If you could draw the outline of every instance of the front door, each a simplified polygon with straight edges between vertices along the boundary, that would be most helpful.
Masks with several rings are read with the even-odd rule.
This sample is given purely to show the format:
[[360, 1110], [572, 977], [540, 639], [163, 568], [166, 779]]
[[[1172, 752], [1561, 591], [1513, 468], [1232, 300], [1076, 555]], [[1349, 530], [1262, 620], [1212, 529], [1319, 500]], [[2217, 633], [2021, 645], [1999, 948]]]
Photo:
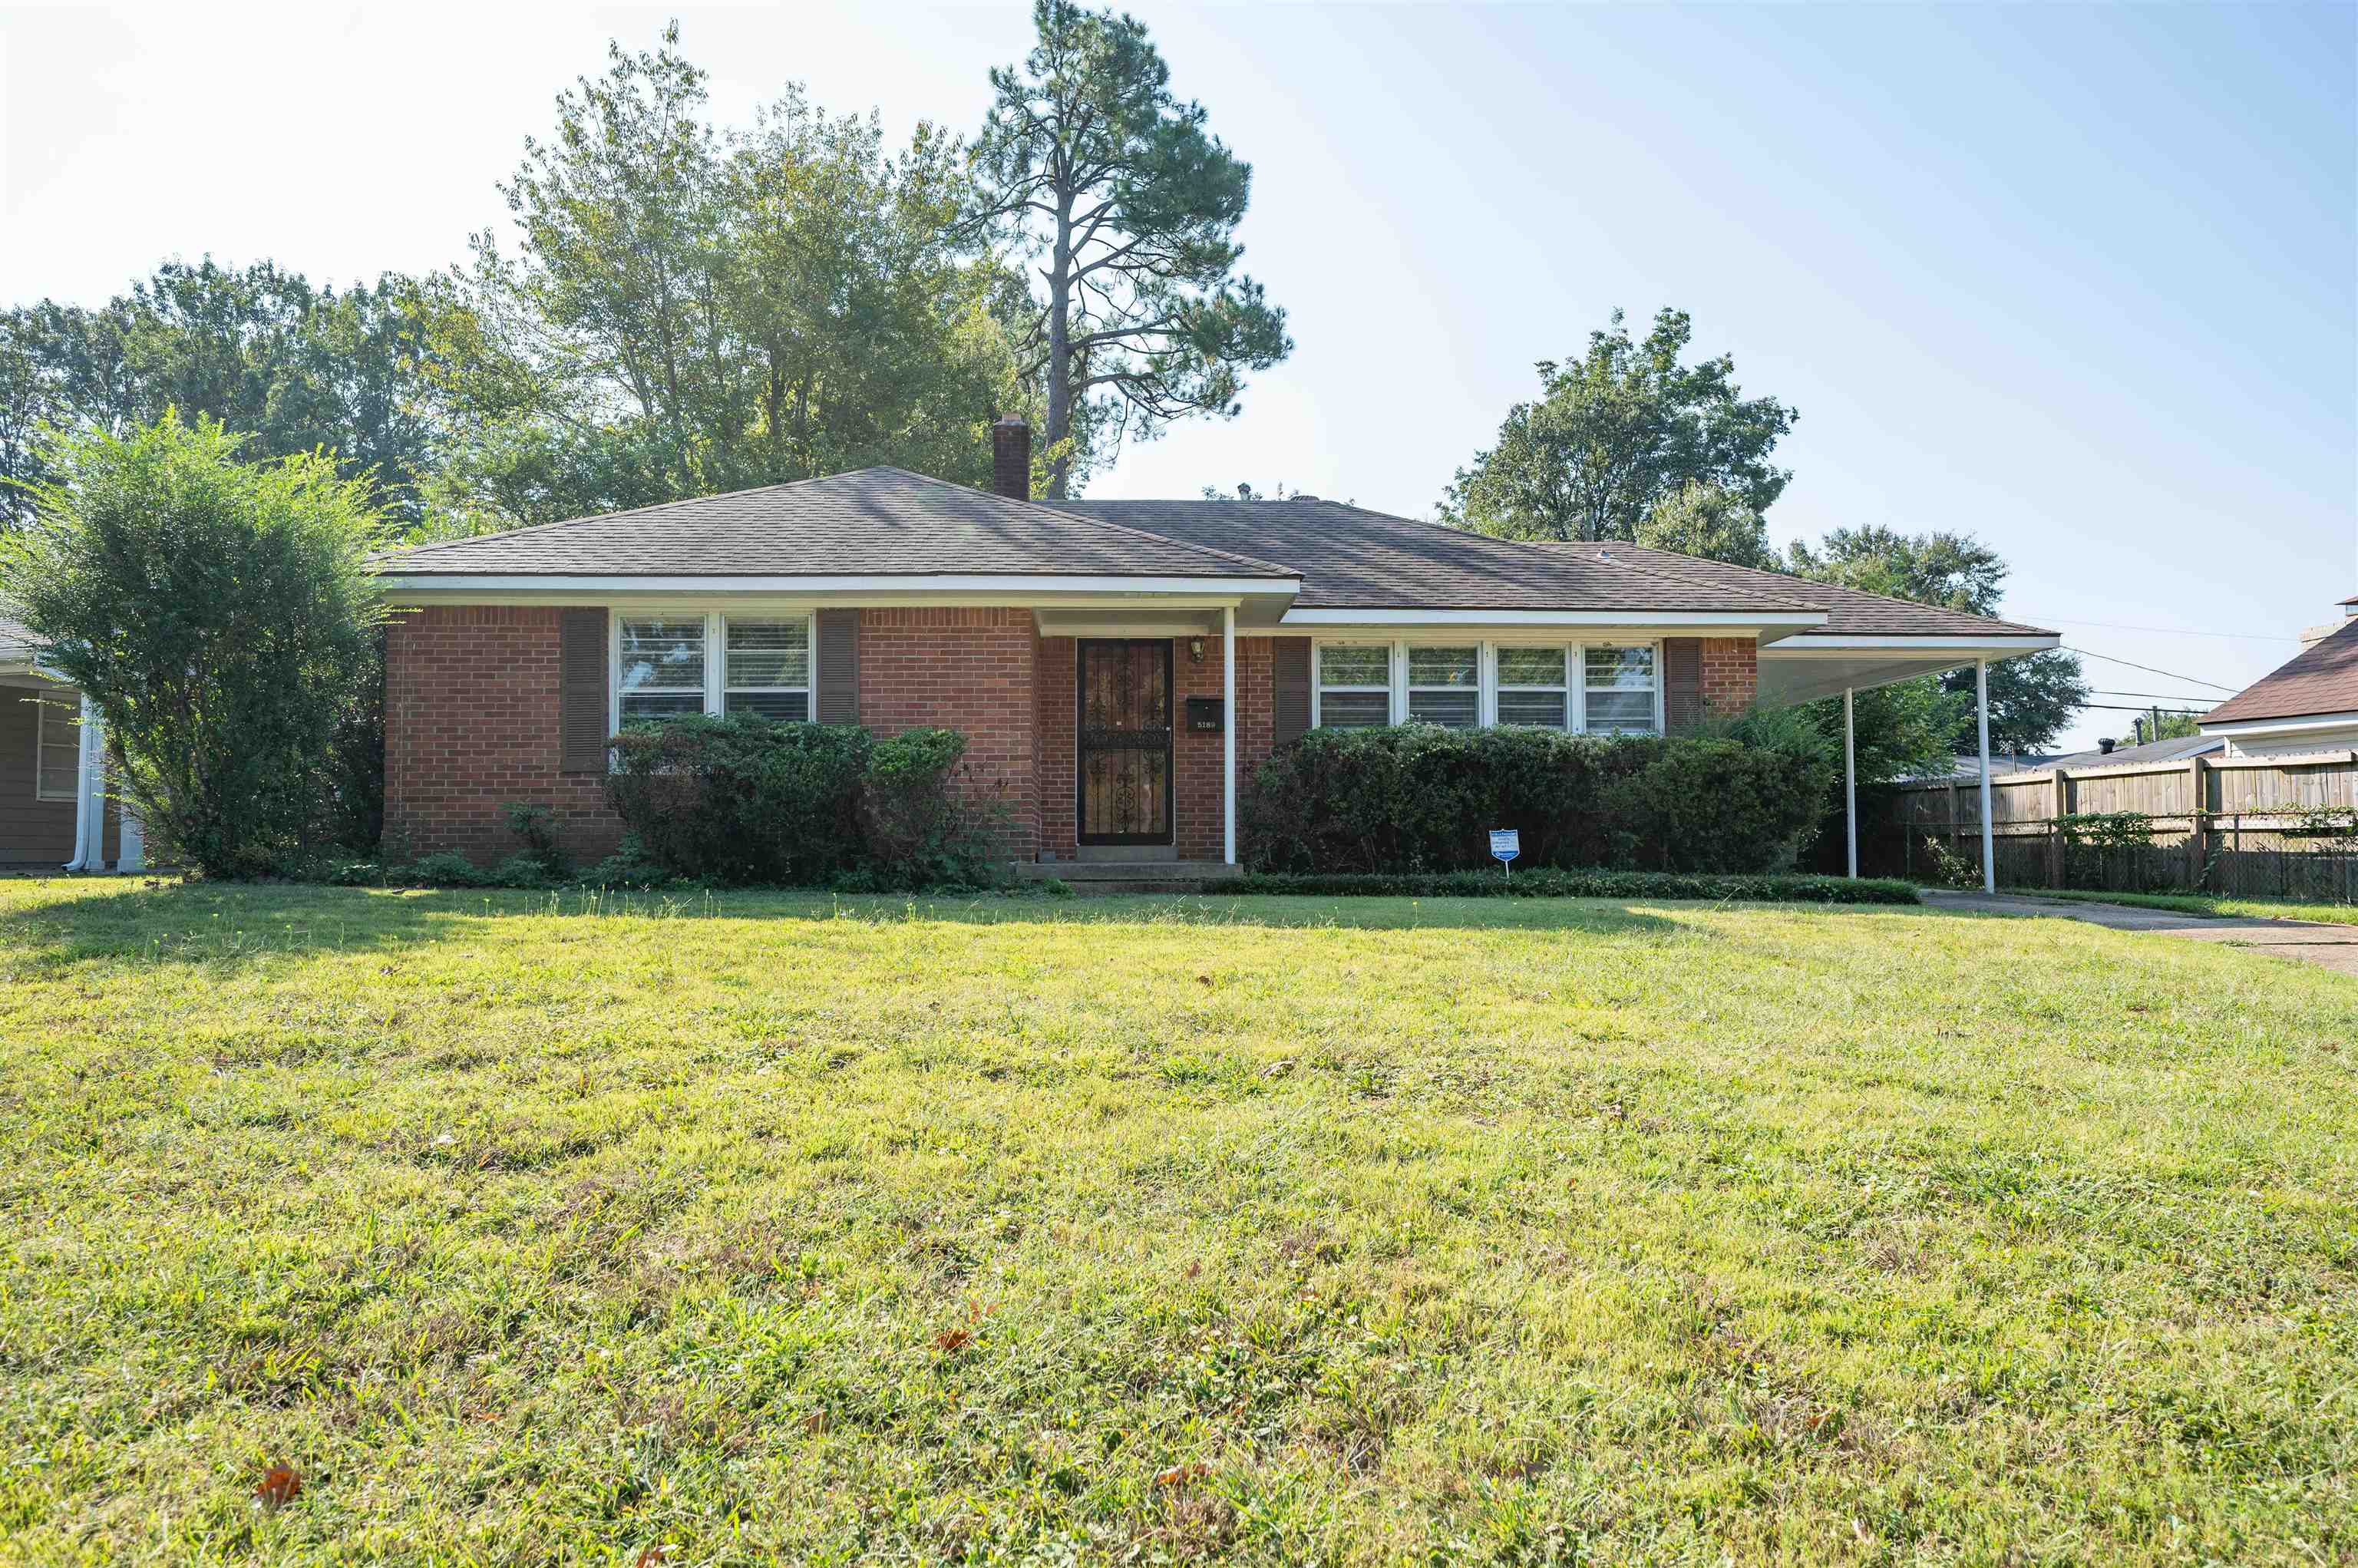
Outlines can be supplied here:
[[1173, 842], [1173, 757], [1172, 646], [1169, 641], [1087, 640], [1078, 642], [1078, 707], [1077, 728], [1078, 841], [1085, 845], [1166, 845]]

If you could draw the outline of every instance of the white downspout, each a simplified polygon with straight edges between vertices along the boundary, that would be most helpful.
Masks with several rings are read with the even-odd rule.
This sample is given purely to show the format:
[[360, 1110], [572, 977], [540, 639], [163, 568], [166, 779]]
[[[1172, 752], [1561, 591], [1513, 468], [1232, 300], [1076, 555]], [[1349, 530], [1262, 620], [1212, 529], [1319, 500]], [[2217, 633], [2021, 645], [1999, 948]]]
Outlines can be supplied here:
[[81, 697], [79, 719], [75, 838], [73, 857], [61, 868], [70, 873], [103, 870], [103, 803], [99, 781], [100, 730], [96, 709], [86, 695]]
[[1858, 876], [1857, 830], [1855, 762], [1854, 690], [1847, 687], [1844, 691], [1844, 754], [1847, 876], [1855, 881]]
[[1224, 864], [1236, 864], [1236, 733], [1237, 715], [1235, 660], [1235, 613], [1233, 605], [1222, 607], [1223, 661], [1223, 710]]
[[1987, 685], [1987, 659], [1976, 660], [1976, 682], [1978, 743], [1980, 772], [1979, 786], [1984, 891], [1988, 893], [1996, 893], [1994, 847], [1994, 830], [1992, 819]]

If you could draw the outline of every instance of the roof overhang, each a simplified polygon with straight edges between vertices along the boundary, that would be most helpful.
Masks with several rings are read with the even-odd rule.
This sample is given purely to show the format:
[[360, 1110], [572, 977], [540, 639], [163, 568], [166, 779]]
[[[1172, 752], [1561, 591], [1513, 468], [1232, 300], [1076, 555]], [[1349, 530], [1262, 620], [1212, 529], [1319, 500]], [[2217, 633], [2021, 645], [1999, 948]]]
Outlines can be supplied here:
[[1997, 661], [2060, 647], [2061, 637], [2051, 633], [1919, 636], [1801, 633], [1761, 648], [1758, 670], [1758, 699], [1765, 705], [1785, 706], [1840, 694], [1846, 689], [1869, 689], [1985, 660]]
[[1597, 611], [1483, 609], [1395, 609], [1294, 606], [1286, 610], [1281, 627], [1344, 634], [1355, 632], [1381, 632], [1390, 634], [1424, 630], [1445, 632], [1485, 630], [1502, 632], [1577, 629], [1592, 632], [1639, 633], [1652, 637], [1687, 633], [1728, 637], [1752, 637], [1767, 645], [1826, 622], [1825, 612], [1813, 611], [1784, 612], [1601, 610]]
[[2199, 721], [2201, 734], [2229, 739], [2248, 735], [2296, 734], [2314, 730], [2332, 730], [2358, 726], [2358, 711], [2337, 713], [2253, 718], [2221, 722]]
[[1264, 632], [1276, 626], [1301, 585], [1300, 578], [1085, 576], [1009, 574], [720, 577], [642, 577], [388, 573], [378, 579], [384, 591], [403, 605], [490, 604], [512, 606], [694, 605], [774, 610], [845, 604], [870, 607], [1027, 607], [1044, 617], [1087, 613], [1092, 624], [1143, 623], [1167, 618], [1174, 626], [1217, 624], [1220, 610], [1234, 609], [1238, 626]]

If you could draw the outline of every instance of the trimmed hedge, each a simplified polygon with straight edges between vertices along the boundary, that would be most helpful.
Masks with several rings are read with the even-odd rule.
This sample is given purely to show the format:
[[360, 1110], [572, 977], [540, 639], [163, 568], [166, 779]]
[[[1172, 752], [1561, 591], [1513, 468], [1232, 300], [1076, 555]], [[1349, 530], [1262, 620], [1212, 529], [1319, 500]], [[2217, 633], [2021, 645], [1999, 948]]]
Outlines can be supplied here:
[[1664, 871], [1764, 873], [1791, 871], [1800, 849], [1817, 832], [1835, 773], [1820, 737], [1768, 716], [1677, 737], [1590, 737], [1522, 726], [1457, 731], [1420, 724], [1355, 730], [1314, 730], [1280, 749], [1258, 769], [1241, 811], [1244, 860], [1255, 871], [1294, 872], [1431, 872], [1488, 867], [1487, 829], [1512, 827], [1520, 831], [1521, 868], [1626, 867]]
[[1710, 874], [1541, 868], [1504, 876], [1494, 871], [1431, 873], [1253, 874], [1216, 885], [1215, 892], [1262, 895], [1458, 897], [1578, 897], [1619, 900], [1692, 900], [1819, 903], [1914, 904], [1920, 902], [1915, 884], [1894, 879], [1851, 879], [1811, 874]]

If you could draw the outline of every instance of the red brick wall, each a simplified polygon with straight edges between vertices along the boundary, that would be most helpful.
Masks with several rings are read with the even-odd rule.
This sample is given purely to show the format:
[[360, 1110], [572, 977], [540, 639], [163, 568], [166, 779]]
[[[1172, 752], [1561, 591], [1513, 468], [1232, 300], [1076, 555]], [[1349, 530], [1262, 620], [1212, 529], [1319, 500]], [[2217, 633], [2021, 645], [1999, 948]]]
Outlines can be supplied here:
[[1076, 641], [1068, 636], [1039, 639], [1034, 652], [1037, 675], [1036, 749], [1041, 850], [1062, 860], [1075, 859], [1076, 849], [1076, 755], [1077, 671]]
[[861, 610], [859, 636], [860, 721], [882, 736], [925, 725], [956, 729], [968, 736], [968, 787], [977, 796], [1000, 800], [1008, 813], [1009, 855], [1024, 860], [1034, 858], [1042, 827], [1035, 730], [1039, 708], [1034, 660], [1038, 644], [1030, 611], [1019, 608], [902, 608]]
[[559, 773], [557, 611], [552, 608], [458, 606], [430, 608], [395, 618], [388, 630], [386, 671], [385, 811], [386, 853], [403, 855], [457, 849], [486, 862], [522, 848], [504, 820], [503, 806], [522, 801], [548, 805], [556, 813], [564, 846], [579, 860], [603, 857], [621, 836], [621, 824], [606, 806], [599, 775]]
[[[1220, 638], [1206, 635], [1202, 665], [1189, 663], [1186, 641], [1177, 643], [1174, 654], [1174, 719], [1183, 726], [1175, 737], [1174, 807], [1177, 849], [1182, 860], [1220, 860], [1223, 857], [1223, 739], [1217, 732], [1194, 733], [1184, 729], [1185, 697], [1220, 695], [1222, 668]], [[1239, 637], [1237, 642], [1238, 792], [1272, 747], [1271, 640]]]
[[1748, 709], [1757, 696], [1758, 647], [1755, 639], [1702, 639], [1701, 664], [1701, 696], [1706, 709], [1716, 716], [1732, 717]]

